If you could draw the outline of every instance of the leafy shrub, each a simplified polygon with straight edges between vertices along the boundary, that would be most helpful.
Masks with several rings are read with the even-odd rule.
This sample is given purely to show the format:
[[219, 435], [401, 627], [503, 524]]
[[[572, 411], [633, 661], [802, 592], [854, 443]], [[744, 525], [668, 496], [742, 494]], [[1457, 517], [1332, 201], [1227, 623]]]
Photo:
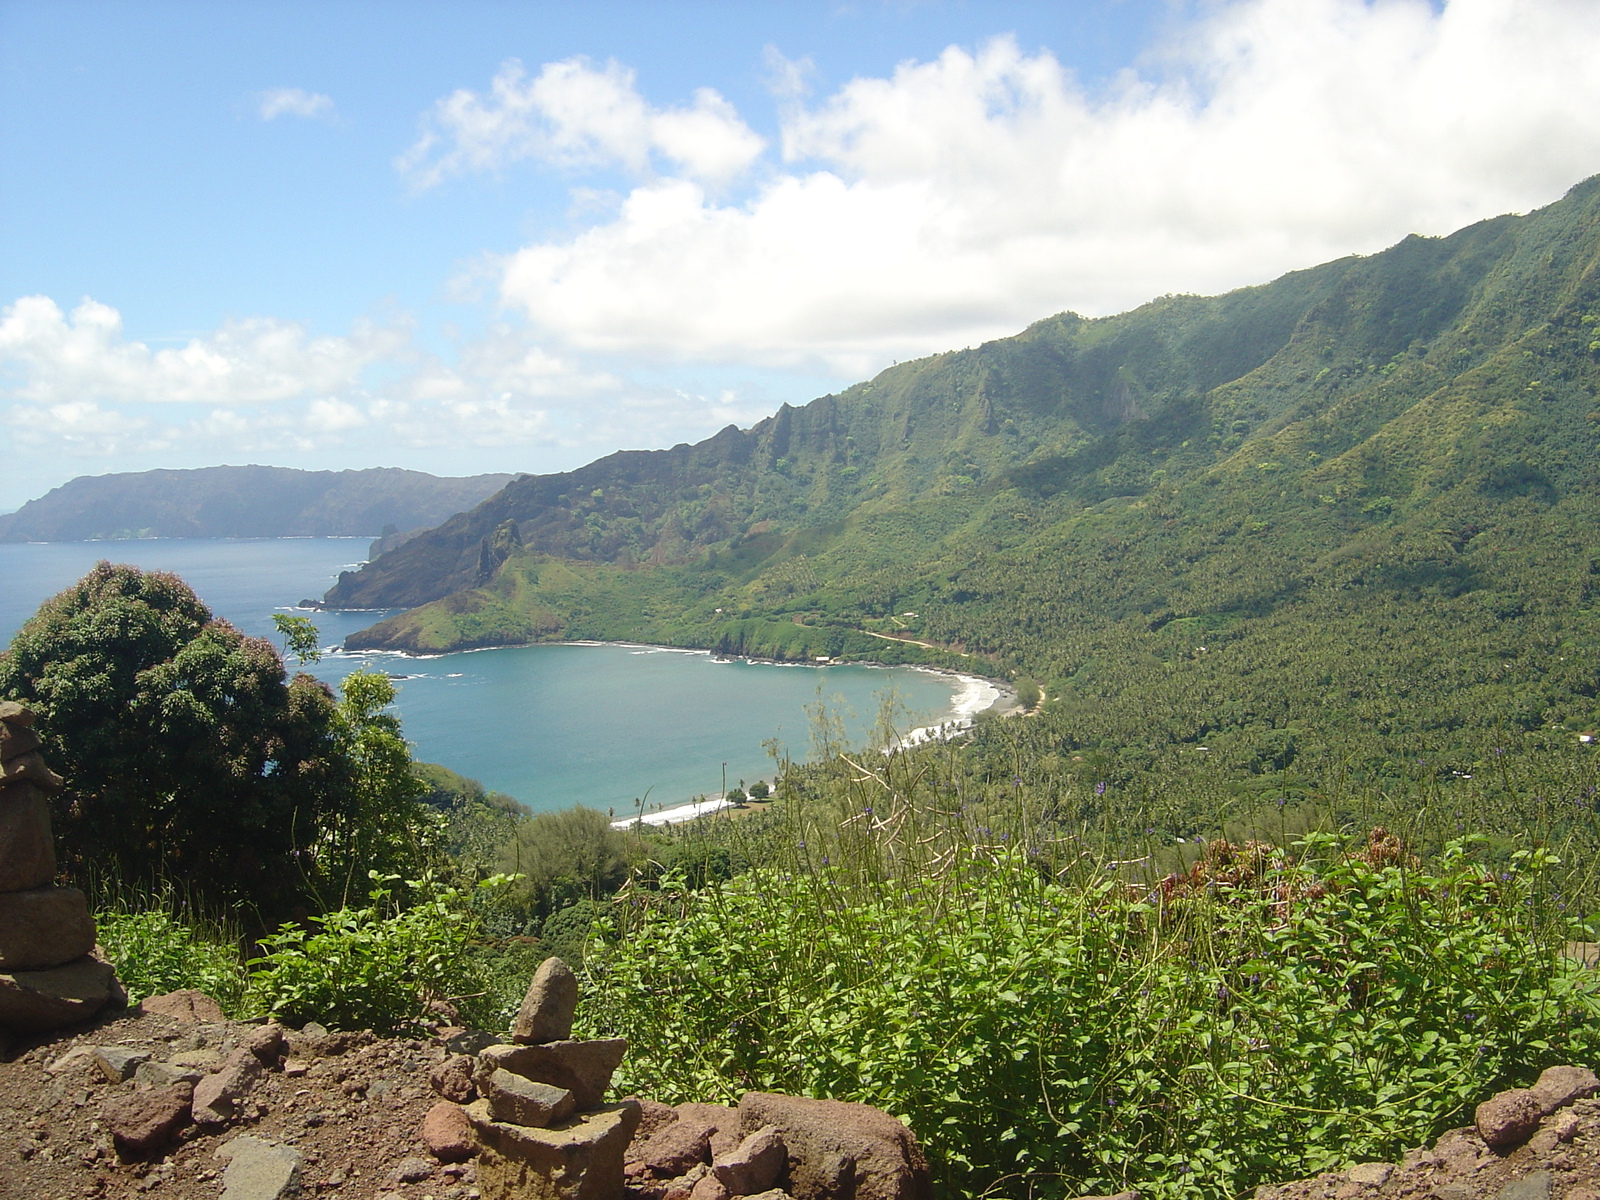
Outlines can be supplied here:
[[[1428, 872], [1402, 855], [1333, 858], [1319, 869], [1261, 855], [1226, 872], [1145, 890], [1108, 876], [1063, 887], [1025, 851], [976, 846], [935, 873], [864, 887], [843, 884], [840, 870], [758, 872], [704, 891], [629, 897], [644, 911], [604, 956], [591, 952], [586, 1016], [595, 1031], [631, 1039], [621, 1085], [666, 1100], [729, 1100], [748, 1088], [874, 1103], [909, 1122], [952, 1194], [1069, 1196], [1138, 1187], [1146, 1196], [1234, 1196], [1263, 1181], [1313, 1173], [1352, 1159], [1391, 1157], [1460, 1116], [1466, 1103], [1554, 1061], [1579, 1059], [1596, 1041], [1595, 984], [1559, 956], [1561, 931], [1536, 887], [1549, 859], [1523, 850], [1516, 869], [1493, 876], [1474, 862], [1468, 844], [1454, 843]], [[1308, 858], [1328, 851], [1326, 839], [1298, 844]]]
[[[394, 1032], [420, 1023], [431, 1000], [471, 1001], [483, 993], [471, 971], [468, 950], [477, 927], [464, 893], [428, 879], [403, 884], [411, 894], [409, 905], [399, 905], [398, 878], [371, 872], [370, 904], [360, 908], [347, 907], [310, 919], [316, 931], [285, 923], [278, 933], [259, 940], [266, 953], [251, 961], [247, 1005], [295, 1025], [314, 1019], [332, 1027]], [[479, 887], [495, 887], [506, 881], [496, 876]]]
[[134, 1003], [147, 997], [185, 988], [197, 989], [214, 998], [230, 1016], [239, 1012], [247, 981], [237, 944], [220, 931], [208, 935], [203, 928], [182, 922], [161, 906], [134, 911], [101, 911], [96, 914], [97, 940], [110, 961], [115, 962], [119, 978]]

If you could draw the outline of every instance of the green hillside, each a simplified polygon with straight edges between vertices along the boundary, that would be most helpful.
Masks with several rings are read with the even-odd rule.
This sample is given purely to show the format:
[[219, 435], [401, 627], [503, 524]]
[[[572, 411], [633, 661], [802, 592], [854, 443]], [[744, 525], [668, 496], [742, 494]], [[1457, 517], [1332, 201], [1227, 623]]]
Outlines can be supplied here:
[[1411, 237], [1377, 256], [1348, 258], [1218, 297], [1169, 296], [1112, 318], [1049, 317], [1015, 337], [894, 367], [870, 381], [693, 446], [615, 455], [568, 474], [520, 478], [482, 504], [342, 579], [326, 602], [351, 607], [419, 605], [350, 639], [352, 646], [436, 650], [561, 638], [636, 639], [776, 657], [838, 656], [943, 662], [1040, 679], [1050, 702], [1025, 735], [1041, 754], [1102, 750], [1136, 773], [1183, 749], [1292, 785], [1292, 771], [1357, 758], [1369, 765], [1436, 750], [1434, 769], [1463, 771], [1496, 738], [1574, 736], [1600, 722], [1596, 701], [1600, 403], [1600, 180], [1589, 180], [1543, 211], [1483, 222], [1444, 239]]

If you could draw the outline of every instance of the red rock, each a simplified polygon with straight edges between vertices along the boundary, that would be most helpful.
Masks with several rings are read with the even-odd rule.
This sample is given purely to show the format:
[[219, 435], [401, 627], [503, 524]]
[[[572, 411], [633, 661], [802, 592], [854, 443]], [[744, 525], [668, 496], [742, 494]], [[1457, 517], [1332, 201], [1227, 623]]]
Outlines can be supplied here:
[[271, 1068], [279, 1065], [285, 1046], [285, 1030], [275, 1023], [268, 1023], [252, 1030], [237, 1041], [237, 1049], [250, 1051], [264, 1066]]
[[238, 1049], [222, 1069], [204, 1078], [195, 1086], [191, 1110], [194, 1121], [201, 1124], [223, 1124], [240, 1116], [240, 1105], [263, 1072], [261, 1062], [248, 1050]]
[[441, 1163], [463, 1162], [477, 1154], [477, 1147], [467, 1115], [460, 1105], [446, 1100], [442, 1100], [433, 1105], [425, 1116], [420, 1129], [420, 1138], [430, 1153]]
[[634, 1144], [641, 1144], [667, 1125], [678, 1119], [678, 1115], [672, 1106], [660, 1102], [636, 1096], [630, 1096], [623, 1099], [638, 1104], [641, 1110], [640, 1125], [634, 1136]]
[[7, 761], [40, 748], [41, 739], [29, 727], [9, 722], [0, 722], [0, 761]]
[[167, 1016], [187, 1024], [220, 1023], [226, 1019], [217, 1002], [202, 992], [192, 989], [184, 989], [146, 998], [138, 1006], [142, 1012]]
[[[931, 1174], [913, 1135], [903, 1124], [880, 1110], [860, 1104], [751, 1092], [740, 1098], [739, 1110], [742, 1128], [750, 1133], [769, 1125], [776, 1126], [787, 1149], [790, 1194], [798, 1200], [830, 1200], [840, 1186], [856, 1200], [932, 1200]], [[853, 1175], [853, 1187], [845, 1182]]]
[[447, 1100], [460, 1104], [470, 1103], [477, 1098], [477, 1091], [473, 1080], [474, 1060], [470, 1055], [458, 1054], [449, 1057], [434, 1066], [429, 1076], [431, 1085], [437, 1093]]
[[782, 1138], [776, 1126], [768, 1125], [744, 1138], [733, 1152], [716, 1158], [712, 1165], [712, 1172], [732, 1196], [751, 1196], [770, 1189], [778, 1180], [786, 1165], [786, 1149]]
[[533, 976], [511, 1030], [511, 1041], [518, 1044], [555, 1042], [570, 1038], [579, 992], [576, 976], [561, 958], [551, 957], [543, 961]]
[[118, 1094], [107, 1101], [102, 1112], [102, 1118], [119, 1149], [142, 1153], [163, 1147], [190, 1119], [193, 1088], [186, 1084], [180, 1083], [164, 1088]]
[[702, 1122], [690, 1120], [675, 1120], [642, 1142], [636, 1141], [630, 1146], [627, 1157], [630, 1163], [637, 1163], [657, 1178], [668, 1179], [682, 1176], [697, 1164], [709, 1164], [712, 1158], [710, 1144], [713, 1127]]
[[1498, 1094], [1478, 1106], [1475, 1111], [1475, 1123], [1480, 1135], [1489, 1147], [1498, 1148], [1517, 1145], [1527, 1140], [1537, 1129], [1543, 1114], [1540, 1103], [1529, 1089], [1513, 1089]]
[[58, 792], [64, 788], [66, 782], [51, 770], [37, 751], [32, 751], [0, 763], [0, 787], [23, 781], [30, 782], [46, 792]]
[[680, 1120], [699, 1121], [712, 1129], [710, 1145], [712, 1156], [716, 1156], [728, 1153], [736, 1149], [743, 1137], [738, 1110], [726, 1106], [700, 1102], [687, 1102], [674, 1107]]
[[48, 802], [44, 794], [30, 784], [20, 783], [0, 789], [0, 892], [11, 892], [42, 887], [52, 883], [56, 872], [56, 862]]
[[547, 1127], [558, 1123], [575, 1111], [575, 1101], [570, 1090], [530, 1080], [498, 1068], [480, 1081], [483, 1086], [483, 1093], [488, 1102], [490, 1115], [495, 1120], [530, 1127]]
[[95, 945], [95, 924], [90, 914], [84, 893], [78, 889], [46, 887], [0, 893], [0, 970], [37, 970], [60, 966], [88, 953]]
[[708, 1174], [696, 1182], [690, 1192], [690, 1200], [730, 1200], [731, 1194], [725, 1185], [715, 1174]]
[[10, 700], [2, 700], [0, 704], [0, 722], [29, 729], [35, 722], [35, 714], [19, 702]]
[[611, 1078], [626, 1050], [626, 1040], [618, 1038], [574, 1041], [558, 1041], [539, 1044], [488, 1046], [481, 1052], [474, 1078], [482, 1092], [482, 1078], [498, 1067], [528, 1079], [566, 1089], [573, 1093], [578, 1111], [587, 1112], [601, 1106]]
[[1546, 1115], [1579, 1099], [1588, 1097], [1600, 1089], [1600, 1080], [1590, 1069], [1570, 1066], [1554, 1066], [1545, 1070], [1530, 1090], [1535, 1100], [1539, 1103], [1542, 1113]]
[[110, 964], [91, 954], [64, 965], [44, 970], [0, 973], [0, 1025], [19, 1032], [38, 1032], [62, 1027], [86, 1020], [112, 1002], [121, 992]]

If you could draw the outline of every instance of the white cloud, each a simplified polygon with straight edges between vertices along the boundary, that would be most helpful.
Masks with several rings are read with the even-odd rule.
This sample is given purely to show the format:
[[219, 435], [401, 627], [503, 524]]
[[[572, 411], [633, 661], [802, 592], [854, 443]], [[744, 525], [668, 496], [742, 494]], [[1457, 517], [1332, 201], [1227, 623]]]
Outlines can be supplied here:
[[466, 171], [495, 171], [515, 161], [532, 158], [567, 168], [620, 167], [638, 176], [651, 173], [653, 159], [663, 160], [686, 177], [719, 186], [739, 175], [761, 152], [765, 144], [714, 89], [698, 88], [690, 106], [654, 109], [636, 91], [633, 72], [612, 61], [599, 68], [578, 58], [546, 64], [536, 77], [529, 79], [518, 61], [508, 61], [493, 80], [488, 98], [464, 88], [439, 101], [425, 118], [421, 135], [395, 165], [419, 187], [432, 187], [448, 176]]
[[207, 337], [191, 339], [184, 347], [154, 350], [144, 343], [124, 339], [119, 311], [87, 298], [68, 315], [50, 298], [37, 295], [24, 297], [0, 311], [0, 370], [17, 382], [7, 392], [15, 399], [35, 404], [74, 402], [241, 404], [282, 401], [357, 388], [367, 367], [404, 358], [410, 340], [407, 331], [360, 321], [348, 337], [312, 337], [297, 323], [268, 318], [229, 321]]
[[1026, 54], [1008, 37], [851, 82], [808, 108], [798, 98], [802, 71], [772, 68], [784, 91], [780, 158], [742, 194], [727, 199], [704, 186], [717, 163], [750, 165], [748, 128], [722, 100], [696, 102], [732, 148], [720, 159], [708, 133], [673, 153], [623, 68], [551, 63], [531, 83], [510, 68], [497, 77], [492, 102], [463, 91], [441, 103], [408, 165], [422, 182], [531, 155], [569, 167], [620, 164], [642, 172], [651, 153], [678, 163], [676, 173], [644, 177], [613, 211], [572, 237], [532, 243], [503, 261], [500, 297], [542, 336], [580, 352], [825, 368], [859, 376], [898, 358], [981, 341], [1063, 308], [1105, 314], [1169, 291], [1219, 291], [1344, 254], [1377, 250], [1410, 232], [1445, 233], [1478, 218], [1546, 203], [1600, 165], [1600, 8], [1588, 0], [1452, 0], [1438, 13], [1421, 0], [1248, 0], [1217, 6], [1102, 95], [1089, 96], [1051, 53]]
[[280, 116], [287, 115], [310, 119], [331, 117], [335, 104], [327, 94], [311, 93], [299, 88], [274, 88], [257, 94], [258, 114], [263, 121], [268, 121]]

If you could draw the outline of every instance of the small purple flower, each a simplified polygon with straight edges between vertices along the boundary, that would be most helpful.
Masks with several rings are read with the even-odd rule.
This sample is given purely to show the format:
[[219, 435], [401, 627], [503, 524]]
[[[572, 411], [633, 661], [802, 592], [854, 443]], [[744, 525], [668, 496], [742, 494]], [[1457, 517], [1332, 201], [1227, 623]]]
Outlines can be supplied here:
[[1103, 795], [1107, 787], [1106, 781], [1098, 781], [1094, 788], [1094, 793], [1098, 796]]

